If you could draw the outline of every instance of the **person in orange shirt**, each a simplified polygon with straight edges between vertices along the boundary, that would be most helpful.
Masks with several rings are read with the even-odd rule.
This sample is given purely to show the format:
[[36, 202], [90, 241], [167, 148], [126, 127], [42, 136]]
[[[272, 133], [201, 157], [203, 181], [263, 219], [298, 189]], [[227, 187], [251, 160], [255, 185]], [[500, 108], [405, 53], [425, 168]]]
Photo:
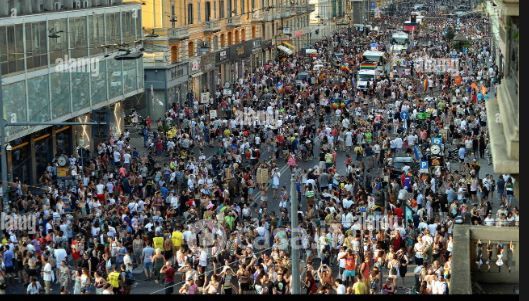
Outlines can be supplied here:
[[455, 83], [457, 86], [461, 85], [462, 81], [462, 77], [459, 75], [458, 74], [455, 78]]

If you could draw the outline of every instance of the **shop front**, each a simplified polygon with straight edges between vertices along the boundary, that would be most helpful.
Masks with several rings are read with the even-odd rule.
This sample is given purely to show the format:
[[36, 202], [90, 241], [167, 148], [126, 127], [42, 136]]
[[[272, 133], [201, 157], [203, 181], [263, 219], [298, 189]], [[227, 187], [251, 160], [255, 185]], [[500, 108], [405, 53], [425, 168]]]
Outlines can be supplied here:
[[201, 82], [201, 92], [211, 92], [215, 91], [217, 79], [216, 78], [217, 76], [215, 70], [215, 53], [204, 54], [201, 58], [201, 68], [200, 70], [204, 73], [200, 76], [202, 77]]
[[247, 42], [251, 52], [251, 70], [253, 70], [258, 67], [262, 66], [263, 62], [262, 43], [262, 39], [260, 38], [256, 38], [258, 39], [251, 40]]
[[229, 63], [230, 75], [229, 80], [233, 82], [245, 76], [245, 71], [248, 70], [244, 68], [251, 68], [250, 58], [251, 54], [251, 47], [248, 47], [248, 43], [242, 43], [230, 47], [228, 55], [229, 59]]
[[224, 85], [229, 78], [226, 75], [226, 65], [228, 61], [228, 49], [223, 49], [221, 50], [216, 52], [215, 55], [215, 65], [217, 77], [216, 86], [224, 86]]
[[166, 110], [168, 110], [173, 103], [181, 105], [184, 103], [188, 88], [188, 82], [189, 78], [188, 69], [188, 62], [184, 62], [179, 64], [172, 66], [168, 69], [168, 73], [169, 79], [167, 87], [167, 97]]
[[273, 41], [270, 39], [266, 40], [262, 40], [261, 44], [263, 57], [264, 62], [267, 62], [273, 58], [273, 52], [272, 54], [273, 48]]
[[189, 92], [193, 93], [192, 94], [188, 93], [187, 101], [189, 105], [190, 103], [190, 96], [193, 96], [195, 98], [199, 98], [202, 90], [201, 84], [203, 72], [201, 70], [201, 57], [197, 57], [190, 59], [189, 70], [190, 82], [191, 80], [190, 88], [191, 88]]
[[38, 186], [40, 177], [44, 174], [49, 163], [58, 156], [63, 154], [69, 156], [75, 151], [72, 126], [54, 126], [28, 135], [22, 138], [16, 139], [10, 142], [7, 153], [8, 175], [8, 181], [12, 181], [19, 180], [33, 186]]

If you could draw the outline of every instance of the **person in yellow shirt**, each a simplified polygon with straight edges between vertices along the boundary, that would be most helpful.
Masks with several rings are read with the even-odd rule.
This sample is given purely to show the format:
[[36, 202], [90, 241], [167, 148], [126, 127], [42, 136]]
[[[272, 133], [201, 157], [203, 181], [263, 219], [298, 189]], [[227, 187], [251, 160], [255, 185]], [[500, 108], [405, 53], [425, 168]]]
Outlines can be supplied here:
[[175, 255], [177, 250], [178, 251], [181, 247], [183, 242], [183, 234], [181, 231], [181, 229], [176, 229], [178, 230], [173, 231], [171, 237], [171, 241], [172, 239]]
[[114, 266], [113, 265], [112, 272], [108, 274], [107, 280], [113, 288], [114, 294], [118, 294], [119, 293], [120, 281], [120, 273], [116, 271], [116, 267]]
[[368, 286], [366, 285], [364, 281], [361, 277], [357, 276], [356, 279], [356, 281], [353, 286], [354, 294], [357, 295], [362, 295], [369, 294]]
[[164, 238], [159, 236], [153, 238], [153, 243], [154, 249], [158, 249], [163, 250]]

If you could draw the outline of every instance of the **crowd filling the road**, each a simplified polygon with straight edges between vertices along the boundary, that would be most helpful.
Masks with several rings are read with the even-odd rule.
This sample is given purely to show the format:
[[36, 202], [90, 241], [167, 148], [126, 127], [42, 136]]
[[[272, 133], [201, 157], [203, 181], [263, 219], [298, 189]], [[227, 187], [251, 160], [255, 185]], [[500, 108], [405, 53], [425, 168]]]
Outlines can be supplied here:
[[[37, 218], [37, 231], [5, 229], [0, 238], [0, 293], [133, 294], [143, 281], [158, 283], [151, 293], [208, 294], [290, 294], [292, 288], [291, 239], [294, 233], [299, 233], [301, 293], [314, 294], [447, 294], [450, 288], [453, 225], [461, 223], [489, 226], [518, 226], [519, 217], [512, 176], [480, 173], [481, 164], [491, 164], [485, 102], [494, 98], [494, 87], [501, 79], [486, 35], [487, 19], [477, 13], [466, 17], [425, 18], [401, 53], [391, 51], [390, 37], [406, 18], [383, 16], [373, 21], [370, 33], [347, 27], [313, 45], [318, 55], [308, 56], [302, 52], [288, 56], [282, 55], [234, 82], [210, 92], [209, 102], [193, 98], [182, 106], [175, 104], [158, 122], [132, 114], [132, 125], [121, 135], [97, 146], [95, 158], [81, 162], [77, 154], [69, 156], [70, 177], [59, 185], [57, 178], [57, 162], [52, 162], [40, 179], [45, 193], [32, 194], [23, 183], [15, 182], [10, 215], [34, 214]], [[371, 47], [386, 53], [374, 78], [362, 89], [357, 75], [366, 59], [362, 54]], [[418, 58], [457, 58], [458, 71], [434, 72], [418, 67]], [[450, 26], [469, 41], [459, 49], [442, 31]], [[291, 230], [291, 202], [298, 202], [299, 229]], [[142, 134], [145, 145], [133, 146], [131, 138]], [[294, 182], [295, 200], [290, 194], [290, 176]], [[407, 272], [414, 281], [406, 282]]]

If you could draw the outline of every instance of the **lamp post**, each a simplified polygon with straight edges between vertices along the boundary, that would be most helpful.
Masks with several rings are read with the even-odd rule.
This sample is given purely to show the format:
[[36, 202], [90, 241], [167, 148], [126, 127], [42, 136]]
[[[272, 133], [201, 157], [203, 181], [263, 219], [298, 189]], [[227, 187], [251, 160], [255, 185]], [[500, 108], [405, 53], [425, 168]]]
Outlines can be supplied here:
[[4, 118], [4, 106], [3, 102], [2, 79], [1, 69], [0, 72], [0, 147], [1, 165], [0, 163], [1, 173], [2, 189], [3, 209], [6, 213], [9, 206], [8, 184], [7, 163], [7, 154], [5, 142], [5, 129], [7, 121]]
[[301, 294], [300, 287], [299, 251], [299, 247], [294, 243], [298, 240], [293, 237], [299, 233], [297, 233], [298, 223], [298, 199], [296, 194], [295, 179], [295, 174], [293, 170], [291, 177], [290, 195], [291, 207], [291, 235], [290, 239], [291, 251], [292, 280], [292, 287], [291, 294]]

